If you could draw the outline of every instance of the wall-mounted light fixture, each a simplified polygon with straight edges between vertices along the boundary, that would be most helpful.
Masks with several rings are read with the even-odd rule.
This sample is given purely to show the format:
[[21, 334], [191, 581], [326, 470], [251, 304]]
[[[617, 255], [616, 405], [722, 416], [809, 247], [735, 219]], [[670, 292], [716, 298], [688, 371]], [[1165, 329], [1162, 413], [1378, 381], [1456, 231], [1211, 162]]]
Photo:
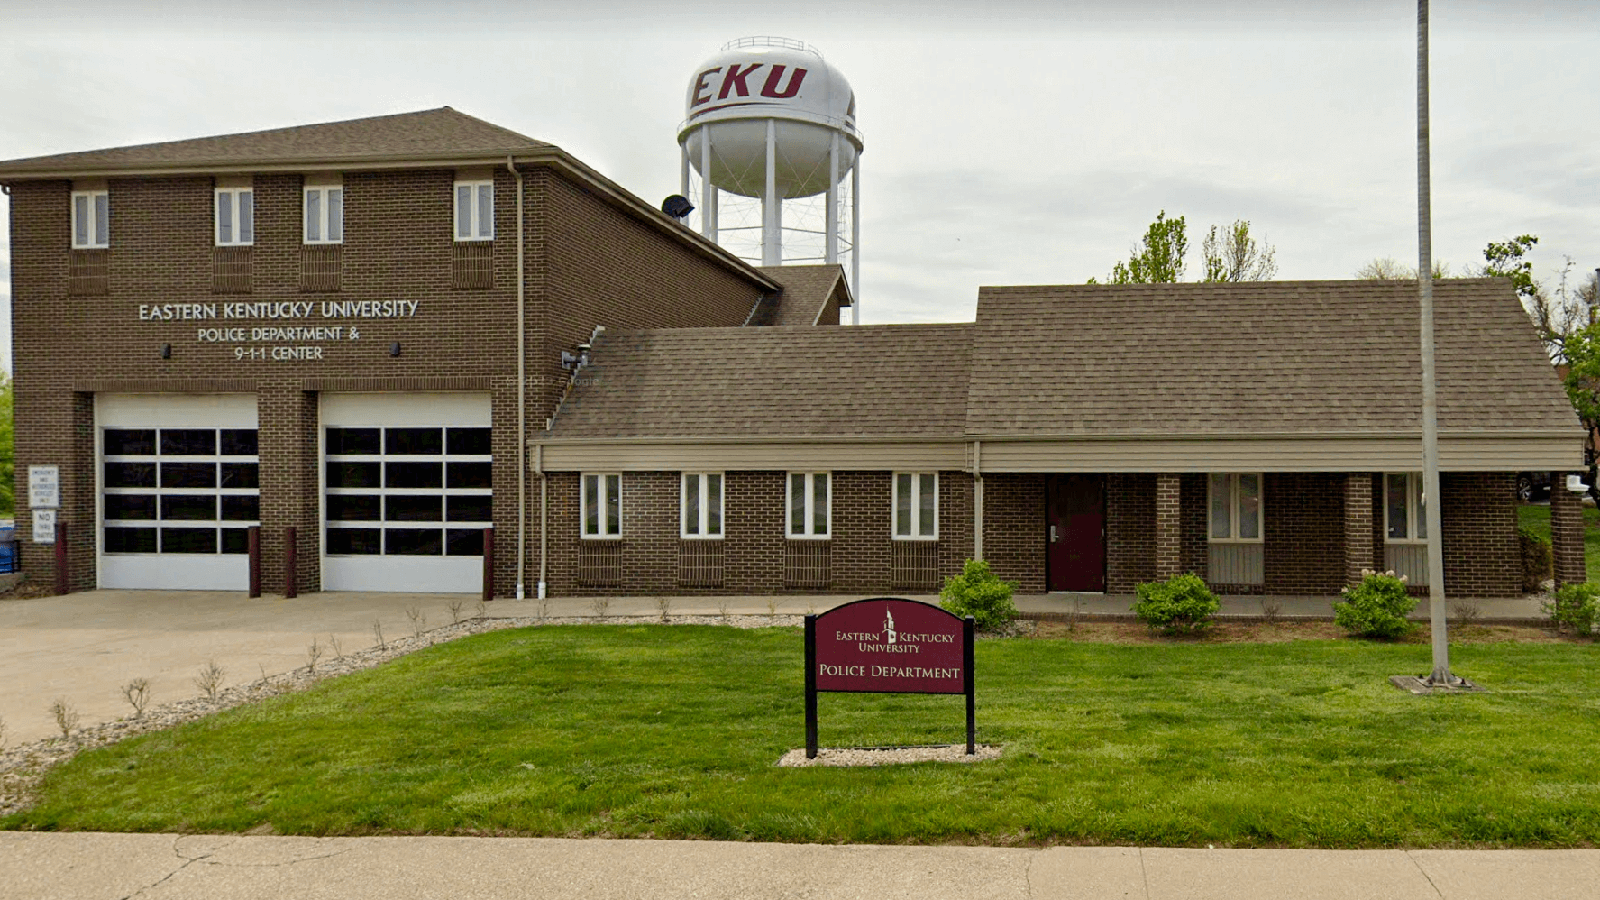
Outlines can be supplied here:
[[389, 347], [389, 357], [399, 357], [401, 354], [401, 344], [398, 342], [392, 342]]
[[165, 343], [161, 345], [160, 352], [160, 357], [163, 359], [171, 359], [172, 348], [170, 343]]
[[1568, 474], [1566, 485], [1568, 491], [1577, 494], [1581, 494], [1589, 491], [1589, 486], [1582, 481], [1582, 477], [1577, 474]]

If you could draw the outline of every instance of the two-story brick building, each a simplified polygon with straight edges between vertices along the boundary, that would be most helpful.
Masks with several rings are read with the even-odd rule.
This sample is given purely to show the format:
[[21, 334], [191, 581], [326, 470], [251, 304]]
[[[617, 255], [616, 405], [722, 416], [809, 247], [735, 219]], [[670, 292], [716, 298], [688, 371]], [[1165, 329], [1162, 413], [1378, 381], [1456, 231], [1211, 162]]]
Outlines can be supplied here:
[[[244, 588], [248, 529], [259, 524], [265, 590], [283, 591], [293, 555], [298, 590], [476, 591], [492, 525], [497, 590], [574, 594], [928, 590], [976, 556], [1030, 591], [1130, 591], [1137, 582], [1193, 570], [1223, 593], [1331, 595], [1366, 568], [1394, 568], [1425, 579], [1415, 283], [1355, 282], [983, 288], [973, 324], [834, 328], [852, 295], [838, 266], [750, 267], [558, 149], [445, 108], [421, 113], [0, 163], [11, 198], [19, 499], [31, 465], [57, 466], [72, 587]], [[1508, 283], [1478, 279], [1437, 285], [1443, 537], [1449, 594], [1497, 598], [1521, 591], [1512, 473], [1579, 468], [1583, 434]], [[1569, 492], [1552, 497], [1558, 578], [1584, 578], [1579, 506]], [[24, 541], [23, 565], [38, 578], [53, 573], [54, 547]]]

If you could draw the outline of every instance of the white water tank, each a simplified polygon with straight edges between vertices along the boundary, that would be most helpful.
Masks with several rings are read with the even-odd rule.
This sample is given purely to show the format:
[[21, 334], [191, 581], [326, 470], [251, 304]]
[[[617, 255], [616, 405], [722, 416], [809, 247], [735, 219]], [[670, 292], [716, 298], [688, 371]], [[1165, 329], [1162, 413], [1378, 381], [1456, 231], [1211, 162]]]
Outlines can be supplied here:
[[[781, 38], [759, 37], [734, 40], [696, 69], [686, 92], [686, 116], [678, 139], [695, 171], [717, 188], [745, 197], [766, 197], [769, 122], [775, 145], [773, 174], [778, 198], [810, 197], [825, 192], [852, 169], [863, 146], [855, 121], [855, 95], [848, 81], [811, 46]], [[709, 125], [712, 136], [712, 153], [702, 152]], [[829, 153], [837, 145], [837, 160], [830, 164]]]

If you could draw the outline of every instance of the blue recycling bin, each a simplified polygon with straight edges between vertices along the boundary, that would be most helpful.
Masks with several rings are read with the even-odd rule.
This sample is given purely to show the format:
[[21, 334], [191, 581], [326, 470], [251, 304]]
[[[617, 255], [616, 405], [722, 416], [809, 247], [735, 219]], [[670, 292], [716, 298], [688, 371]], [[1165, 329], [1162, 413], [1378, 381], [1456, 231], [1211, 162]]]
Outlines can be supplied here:
[[17, 572], [17, 547], [14, 527], [0, 527], [0, 575]]

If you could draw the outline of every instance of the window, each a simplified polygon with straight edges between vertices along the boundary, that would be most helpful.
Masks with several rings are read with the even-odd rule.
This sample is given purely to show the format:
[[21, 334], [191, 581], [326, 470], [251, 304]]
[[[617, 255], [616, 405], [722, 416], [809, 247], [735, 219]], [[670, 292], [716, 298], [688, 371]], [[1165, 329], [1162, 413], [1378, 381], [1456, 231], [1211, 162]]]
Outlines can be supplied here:
[[1262, 540], [1261, 514], [1261, 474], [1232, 474], [1212, 473], [1209, 479], [1209, 537], [1211, 541], [1243, 541], [1258, 542]]
[[825, 539], [830, 536], [831, 516], [830, 493], [830, 472], [802, 473], [790, 472], [788, 478], [787, 502], [789, 510], [787, 532], [789, 538]]
[[72, 249], [98, 249], [108, 247], [108, 192], [104, 190], [76, 191], [71, 193]]
[[933, 540], [937, 538], [937, 473], [910, 473], [900, 472], [893, 475], [893, 517], [894, 523], [893, 538], [901, 540]]
[[582, 478], [581, 507], [582, 533], [584, 538], [620, 538], [620, 474], [583, 474]]
[[247, 187], [239, 188], [216, 188], [216, 216], [215, 241], [217, 246], [241, 246], [253, 244], [253, 190]]
[[456, 181], [455, 186], [455, 240], [460, 241], [488, 241], [494, 238], [493, 219], [493, 181]]
[[335, 185], [305, 186], [304, 193], [304, 244], [342, 244], [342, 186]]
[[1387, 473], [1384, 478], [1385, 534], [1389, 542], [1423, 541], [1427, 539], [1425, 506], [1420, 473]]
[[719, 539], [723, 537], [723, 514], [724, 510], [723, 475], [719, 473], [683, 473], [681, 493], [681, 536], [686, 539]]

